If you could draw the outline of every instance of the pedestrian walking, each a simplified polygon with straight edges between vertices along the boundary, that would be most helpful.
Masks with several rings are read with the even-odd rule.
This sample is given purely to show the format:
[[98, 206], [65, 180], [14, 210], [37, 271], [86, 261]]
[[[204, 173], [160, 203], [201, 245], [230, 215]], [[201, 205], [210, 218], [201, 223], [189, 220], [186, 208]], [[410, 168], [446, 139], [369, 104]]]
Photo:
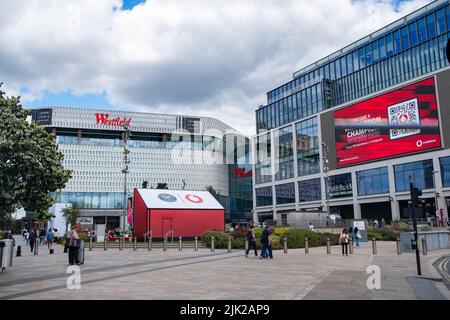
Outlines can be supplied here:
[[261, 257], [265, 258], [269, 257], [269, 240], [270, 234], [269, 227], [267, 226], [265, 226], [263, 231], [261, 235], [261, 243], [262, 247], [261, 252]]
[[356, 226], [353, 231], [355, 240], [356, 247], [359, 248], [359, 242], [362, 237], [360, 232], [358, 228]]
[[36, 243], [37, 235], [36, 231], [34, 229], [32, 230], [31, 231], [29, 235], [29, 243], [31, 251], [32, 252], [33, 252], [35, 244], [36, 245], [37, 245]]
[[26, 246], [30, 245], [29, 244], [29, 242], [30, 232], [27, 230], [26, 230], [25, 235]]
[[54, 228], [53, 230], [53, 234], [54, 242], [58, 242], [58, 241], [60, 237], [60, 233], [59, 235], [58, 229]]
[[350, 227], [348, 231], [349, 239], [353, 240], [351, 241], [354, 242], [354, 231], [352, 227]]
[[46, 235], [45, 229], [41, 229], [39, 232], [39, 245], [45, 245], [45, 241]]
[[49, 229], [47, 233], [47, 244], [49, 249], [51, 249], [52, 248], [53, 238], [54, 237], [53, 233], [52, 228], [49, 228]]
[[68, 248], [68, 251], [69, 265], [74, 265], [74, 264], [78, 265], [80, 264], [78, 258], [78, 249], [80, 245], [80, 240], [78, 235], [75, 229], [75, 226], [71, 226], [71, 230], [67, 235], [66, 244]]
[[383, 217], [381, 220], [381, 228], [384, 228], [386, 224], [385, 220]]
[[310, 222], [308, 227], [309, 231], [313, 231], [312, 232], [314, 231], [314, 227], [312, 223]]
[[340, 243], [342, 247], [342, 254], [344, 257], [344, 252], [345, 250], [345, 255], [348, 256], [348, 249], [349, 237], [347, 229], [344, 228], [341, 233], [340, 238]]
[[26, 239], [25, 235], [28, 231], [25, 227], [22, 231], [22, 236], [24, 240]]
[[375, 218], [375, 220], [373, 222], [373, 228], [378, 228], [379, 224], [378, 220]]
[[[251, 249], [253, 249], [256, 257], [258, 257], [257, 247], [256, 242], [255, 234], [253, 228], [253, 226], [250, 226], [247, 232], [246, 236], [248, 243], [248, 247], [246, 251], [245, 257], [248, 257], [248, 254]], [[259, 256], [260, 259], [263, 259], [261, 258], [263, 257]]]

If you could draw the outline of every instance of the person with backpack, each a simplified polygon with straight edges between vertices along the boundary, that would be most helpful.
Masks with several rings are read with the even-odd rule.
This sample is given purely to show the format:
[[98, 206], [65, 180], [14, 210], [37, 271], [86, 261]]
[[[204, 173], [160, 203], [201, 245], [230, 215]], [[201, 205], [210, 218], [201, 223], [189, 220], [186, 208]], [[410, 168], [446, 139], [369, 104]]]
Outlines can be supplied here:
[[[256, 240], [253, 228], [251, 225], [247, 231], [246, 238], [248, 242], [248, 248], [247, 248], [245, 253], [245, 257], [248, 257], [248, 254], [251, 249], [254, 249], [255, 256], [258, 257], [257, 247], [256, 244]], [[263, 257], [259, 256], [260, 259], [263, 259], [261, 258]]]
[[68, 251], [69, 265], [80, 265], [78, 258], [78, 249], [80, 245], [79, 242], [79, 237], [76, 231], [75, 226], [71, 226], [71, 230], [67, 235], [66, 244], [68, 248]]

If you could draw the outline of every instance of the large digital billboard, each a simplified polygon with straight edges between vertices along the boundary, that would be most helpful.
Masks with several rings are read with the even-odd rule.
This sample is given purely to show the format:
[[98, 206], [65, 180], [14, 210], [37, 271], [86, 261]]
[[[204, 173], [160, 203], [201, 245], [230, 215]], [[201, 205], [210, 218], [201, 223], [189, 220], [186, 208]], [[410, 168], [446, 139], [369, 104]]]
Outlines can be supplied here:
[[336, 158], [338, 167], [379, 159], [437, 148], [441, 146], [437, 103], [434, 78], [429, 78], [424, 80], [341, 109], [334, 112], [336, 147]]

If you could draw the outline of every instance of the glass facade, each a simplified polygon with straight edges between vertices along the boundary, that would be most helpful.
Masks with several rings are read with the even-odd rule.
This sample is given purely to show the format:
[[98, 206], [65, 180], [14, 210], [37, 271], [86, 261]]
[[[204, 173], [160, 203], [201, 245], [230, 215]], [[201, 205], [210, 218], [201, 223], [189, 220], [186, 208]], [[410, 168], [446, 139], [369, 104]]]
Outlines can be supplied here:
[[409, 191], [410, 189], [409, 182], [410, 184], [410, 178], [414, 185], [414, 186], [420, 189], [428, 189], [433, 188], [433, 164], [432, 160], [423, 160], [425, 161], [420, 161], [397, 165], [394, 166], [395, 182], [397, 192], [402, 191]]
[[311, 174], [319, 173], [320, 169], [319, 154], [318, 123], [317, 116], [316, 117], [300, 122], [296, 125], [297, 155], [298, 176], [303, 176]]
[[256, 195], [256, 206], [270, 206], [273, 204], [272, 191], [272, 187], [264, 187], [262, 188], [257, 188], [255, 189]]
[[255, 183], [258, 184], [270, 182], [272, 181], [271, 166], [271, 137], [270, 132], [257, 137], [256, 146], [256, 153], [255, 176]]
[[389, 182], [388, 171], [387, 167], [378, 168], [362, 171], [356, 172], [357, 182], [357, 187], [358, 195], [362, 196], [367, 195], [389, 193]]
[[444, 157], [439, 159], [440, 161], [440, 168], [441, 172], [442, 184], [444, 187], [450, 187], [450, 157]]
[[314, 179], [302, 181], [298, 182], [299, 190], [299, 202], [317, 201], [321, 200], [321, 181], [318, 177], [317, 179]]
[[274, 156], [276, 157], [275, 180], [281, 180], [295, 177], [294, 176], [294, 165], [293, 150], [293, 146], [292, 125], [275, 131], [274, 136], [275, 140], [275, 144], [278, 148], [278, 153]]
[[352, 192], [352, 183], [351, 176], [350, 172], [345, 174], [336, 175], [334, 176], [330, 176], [328, 179], [328, 194], [329, 198], [333, 198], [352, 197], [353, 193]]
[[50, 194], [56, 203], [77, 203], [81, 209], [122, 209], [123, 207], [124, 193], [112, 192], [59, 192]]
[[275, 186], [276, 196], [276, 204], [283, 204], [294, 203], [295, 201], [295, 187], [294, 183], [286, 183], [288, 184], [277, 185]]
[[[412, 79], [427, 73], [444, 68], [449, 65], [445, 55], [445, 46], [449, 37], [450, 23], [450, 8], [448, 2], [430, 4], [427, 9], [422, 11], [413, 18], [399, 20], [388, 27], [354, 43], [341, 50], [342, 54], [337, 52], [294, 74], [294, 79], [280, 87], [267, 93], [267, 105], [256, 110], [257, 132], [278, 128], [292, 121], [307, 117], [324, 109], [336, 106]], [[326, 94], [329, 90], [331, 95]]]

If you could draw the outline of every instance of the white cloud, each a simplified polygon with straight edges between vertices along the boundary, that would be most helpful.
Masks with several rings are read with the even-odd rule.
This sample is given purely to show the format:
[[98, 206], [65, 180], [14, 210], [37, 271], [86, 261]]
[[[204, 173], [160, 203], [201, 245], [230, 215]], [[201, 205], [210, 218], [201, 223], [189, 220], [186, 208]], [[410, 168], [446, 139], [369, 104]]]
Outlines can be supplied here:
[[265, 93], [291, 78], [293, 72], [315, 61], [426, 4], [429, 0], [414, 0], [402, 3], [396, 10], [393, 1], [381, 0], [317, 0], [313, 1], [287, 0], [276, 1], [262, 0], [211, 0], [152, 0], [129, 11], [113, 10], [122, 6], [120, 0], [16, 0], [0, 2], [0, 81], [7, 83], [6, 92], [17, 93], [23, 88], [29, 89], [23, 97], [29, 101], [41, 98], [44, 90], [56, 93], [69, 90], [77, 94], [106, 92], [108, 100], [113, 104], [129, 106], [129, 109], [180, 113], [201, 114], [215, 117], [248, 134], [255, 134], [255, 110], [259, 104], [265, 104]]

